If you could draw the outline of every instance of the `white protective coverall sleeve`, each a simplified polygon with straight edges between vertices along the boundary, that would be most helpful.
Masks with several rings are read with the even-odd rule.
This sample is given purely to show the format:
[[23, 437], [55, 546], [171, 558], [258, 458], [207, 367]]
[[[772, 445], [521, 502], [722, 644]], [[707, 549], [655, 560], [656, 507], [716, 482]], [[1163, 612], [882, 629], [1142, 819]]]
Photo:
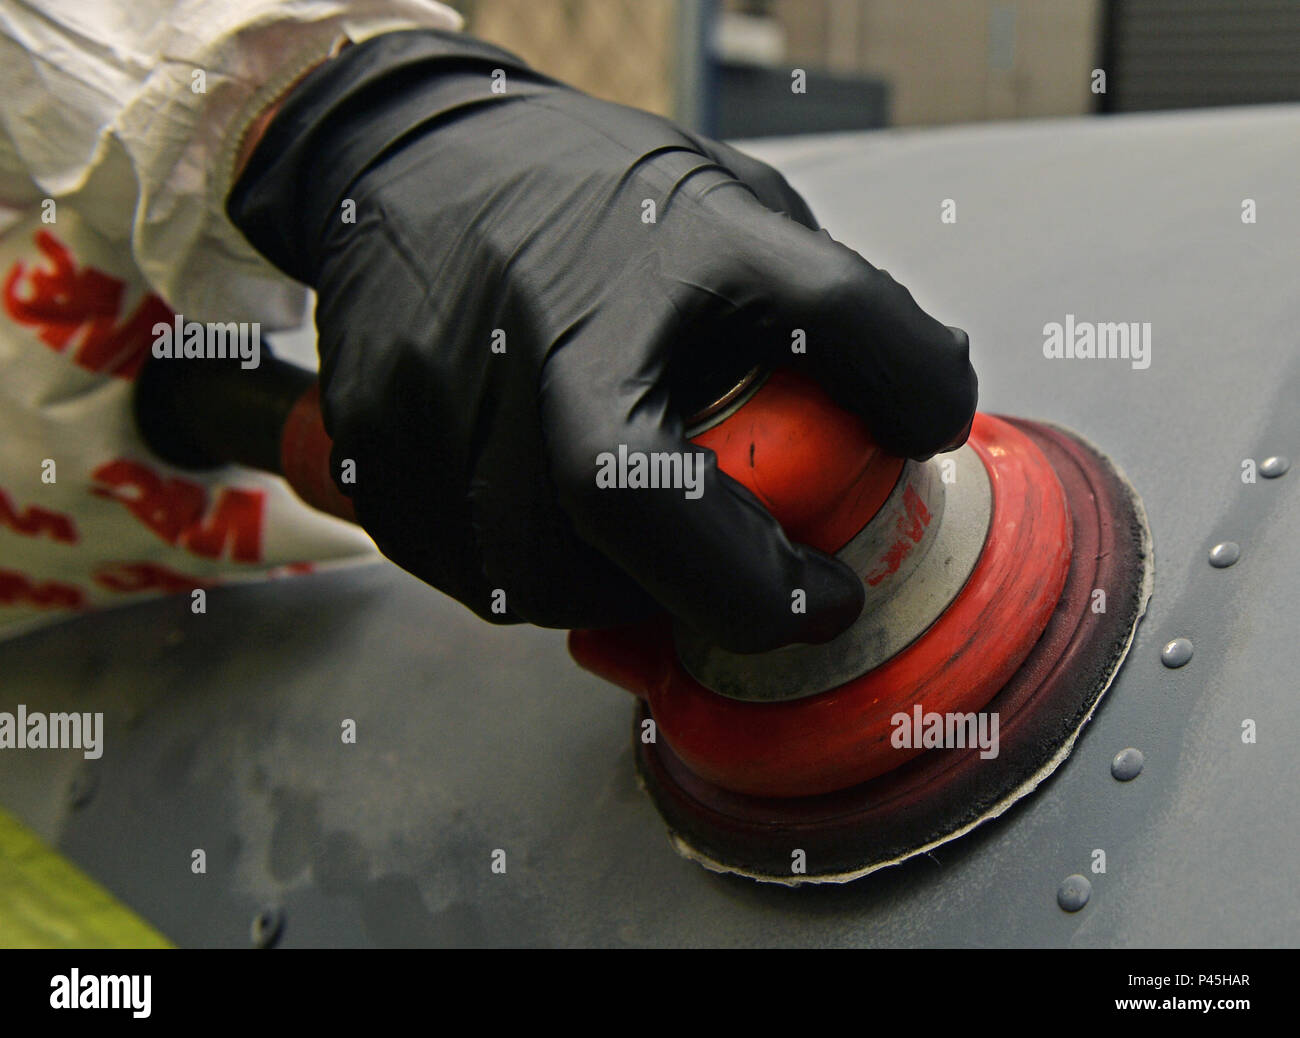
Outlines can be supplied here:
[[173, 469], [152, 454], [135, 433], [130, 413], [131, 382], [154, 342], [153, 325], [179, 314], [187, 321], [258, 323], [263, 334], [300, 326], [305, 318], [306, 290], [263, 261], [228, 221], [223, 210], [243, 132], [264, 108], [342, 42], [408, 28], [460, 29], [460, 15], [430, 0], [0, 0], [0, 279], [0, 638], [46, 621], [162, 593], [191, 592], [221, 582], [305, 571], [323, 563], [375, 558], [373, 545], [360, 530], [310, 510], [277, 478], [234, 466], [202, 474]]

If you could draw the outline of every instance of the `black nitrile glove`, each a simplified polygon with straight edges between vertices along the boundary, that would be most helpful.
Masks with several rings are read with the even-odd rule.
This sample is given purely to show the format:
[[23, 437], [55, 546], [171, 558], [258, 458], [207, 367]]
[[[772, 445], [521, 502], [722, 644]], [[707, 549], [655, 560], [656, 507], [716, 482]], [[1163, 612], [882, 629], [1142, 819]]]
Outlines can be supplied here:
[[[701, 451], [684, 440], [680, 388], [729, 366], [730, 381], [761, 359], [798, 365], [865, 420], [881, 446], [920, 458], [960, 443], [975, 409], [976, 385], [966, 338], [921, 311], [905, 288], [820, 230], [803, 200], [768, 166], [649, 114], [596, 100], [538, 74], [514, 56], [465, 35], [424, 31], [389, 34], [347, 49], [303, 80], [274, 118], [228, 200], [229, 215], [260, 251], [285, 272], [316, 289], [323, 407], [338, 480], [344, 458], [355, 461], [355, 483], [341, 483], [364, 527], [390, 559], [490, 619], [563, 627], [605, 626], [644, 617], [658, 604], [728, 650], [747, 652], [831, 639], [861, 612], [863, 584], [847, 565], [789, 540], [753, 496], [719, 471], [708, 451], [700, 498], [676, 489], [599, 489], [595, 474], [602, 451]], [[795, 587], [807, 592], [807, 613], [789, 608]], [[793, 330], [805, 330], [806, 354], [790, 352]], [[504, 589], [508, 614], [493, 611], [493, 589]]]

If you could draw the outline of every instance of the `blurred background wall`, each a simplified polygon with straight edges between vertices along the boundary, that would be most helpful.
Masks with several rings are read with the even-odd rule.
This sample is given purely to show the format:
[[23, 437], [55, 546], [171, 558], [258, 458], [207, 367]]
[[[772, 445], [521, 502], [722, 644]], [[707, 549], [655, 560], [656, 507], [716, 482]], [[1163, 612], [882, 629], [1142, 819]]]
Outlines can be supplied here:
[[[1185, 107], [1300, 100], [1300, 0], [450, 0], [466, 16], [469, 31], [515, 51], [542, 70], [596, 95], [668, 115], [720, 136], [747, 136]], [[804, 93], [791, 90], [795, 68], [805, 75]], [[1095, 69], [1106, 72], [1105, 90], [1098, 92]]]
[[780, 0], [768, 6], [787, 29], [789, 61], [809, 64], [847, 75], [870, 75], [884, 78], [890, 89], [890, 122], [897, 126], [1037, 116], [1081, 114], [1093, 110], [1088, 78], [1097, 56], [1101, 0], [919, 0], [826, 0], [814, 3]]
[[668, 115], [676, 112], [678, 0], [443, 0], [466, 16], [467, 30], [520, 55], [537, 68], [597, 96]]

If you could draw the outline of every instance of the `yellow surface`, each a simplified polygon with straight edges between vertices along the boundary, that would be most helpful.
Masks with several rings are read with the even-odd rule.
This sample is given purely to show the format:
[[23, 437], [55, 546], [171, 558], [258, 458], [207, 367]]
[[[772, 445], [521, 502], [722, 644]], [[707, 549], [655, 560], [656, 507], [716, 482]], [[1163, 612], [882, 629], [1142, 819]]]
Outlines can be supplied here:
[[0, 948], [152, 948], [173, 947], [170, 942], [93, 880], [52, 849], [45, 846], [27, 827], [0, 809]]

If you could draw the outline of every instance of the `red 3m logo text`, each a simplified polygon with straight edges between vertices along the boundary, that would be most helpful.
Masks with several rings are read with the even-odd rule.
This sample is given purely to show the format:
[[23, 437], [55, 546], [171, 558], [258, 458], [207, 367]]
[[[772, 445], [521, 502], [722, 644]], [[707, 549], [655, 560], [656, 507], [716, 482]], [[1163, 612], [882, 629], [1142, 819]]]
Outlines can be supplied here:
[[174, 313], [156, 294], [144, 297], [124, 320], [120, 320], [125, 282], [90, 267], [78, 267], [69, 249], [47, 230], [36, 232], [34, 243], [49, 265], [43, 267], [16, 262], [6, 274], [3, 287], [3, 300], [6, 313], [14, 322], [36, 329], [39, 339], [57, 352], [69, 352], [75, 363], [92, 371], [130, 379], [135, 377], [150, 351], [154, 323], [172, 321]]

